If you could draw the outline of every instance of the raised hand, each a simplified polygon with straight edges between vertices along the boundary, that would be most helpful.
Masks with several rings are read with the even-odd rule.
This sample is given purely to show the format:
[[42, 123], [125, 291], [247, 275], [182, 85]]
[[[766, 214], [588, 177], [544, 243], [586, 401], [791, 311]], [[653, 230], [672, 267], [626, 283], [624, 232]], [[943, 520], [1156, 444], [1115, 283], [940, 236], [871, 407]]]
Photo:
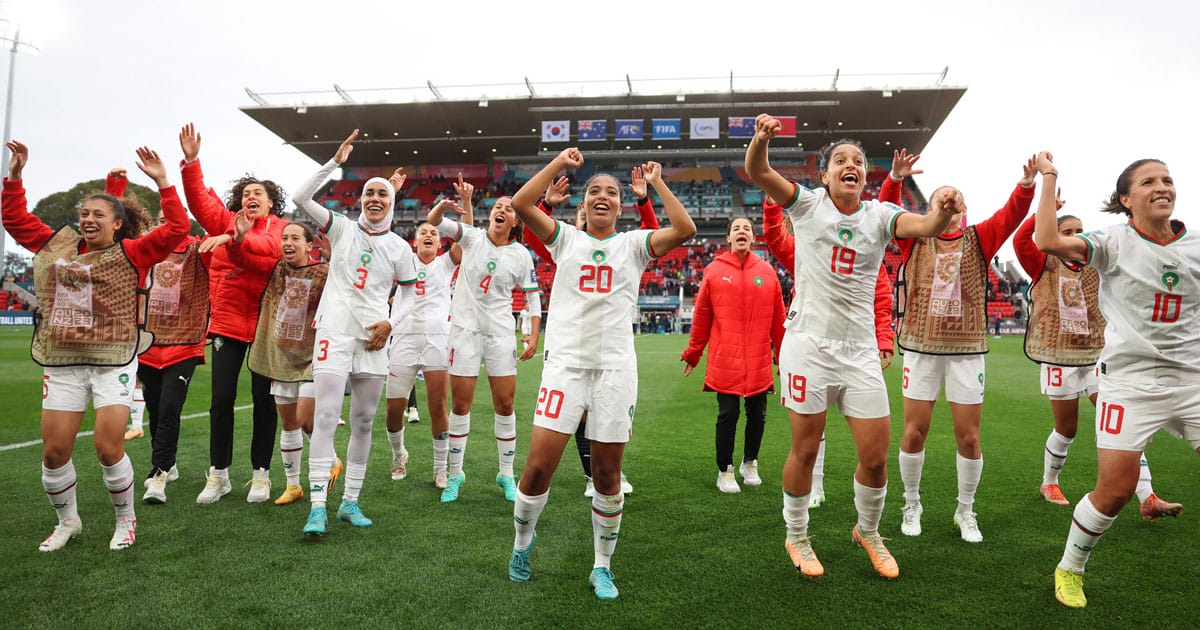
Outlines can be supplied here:
[[562, 168], [579, 168], [584, 162], [584, 156], [578, 148], [571, 147], [563, 150], [555, 159]]
[[109, 178], [123, 179], [127, 179], [127, 171], [123, 168], [117, 167], [110, 170], [108, 174]]
[[[154, 180], [157, 186], [161, 189], [166, 188], [170, 186], [165, 165], [156, 152], [147, 147], [139, 147], [136, 151], [138, 158], [137, 167]], [[119, 169], [123, 176], [123, 169]]]
[[444, 214], [445, 211], [449, 210], [459, 214], [463, 214], [463, 209], [460, 204], [453, 200], [448, 198], [442, 198], [430, 212], [436, 211], [439, 215]]
[[755, 137], [761, 140], [769, 140], [774, 138], [781, 131], [782, 125], [780, 121], [769, 115], [764, 113], [757, 116], [755, 120]]
[[1023, 175], [1019, 182], [1020, 185], [1026, 187], [1034, 185], [1035, 176], [1038, 174], [1039, 170], [1036, 165], [1037, 165], [1038, 155], [1035, 154], [1031, 156], [1023, 166]]
[[563, 202], [568, 198], [569, 184], [568, 177], [561, 176], [547, 187], [544, 197], [545, 204], [552, 208]]
[[328, 261], [331, 256], [331, 244], [327, 236], [324, 232], [317, 230], [313, 240], [314, 245], [322, 252], [322, 260]]
[[9, 165], [9, 173], [8, 180], [16, 181], [20, 180], [24, 168], [27, 163], [29, 154], [27, 146], [19, 141], [11, 140], [6, 145], [11, 153]]
[[1056, 191], [1056, 196], [1055, 200], [1056, 204], [1056, 212], [1062, 209], [1065, 205], [1065, 201], [1061, 195], [1061, 186]]
[[464, 180], [461, 171], [458, 174], [457, 182], [452, 183], [453, 188], [459, 196], [459, 198], [465, 201], [471, 199], [475, 190], [474, 185], [469, 182]]
[[646, 183], [652, 186], [656, 186], [662, 182], [662, 168], [659, 163], [651, 161], [643, 164], [640, 168], [643, 174], [644, 180]]
[[894, 179], [903, 179], [909, 176], [923, 173], [923, 170], [915, 169], [913, 167], [920, 158], [920, 154], [908, 154], [906, 148], [894, 152], [891, 173]]
[[634, 167], [631, 172], [631, 182], [629, 186], [631, 191], [635, 196], [635, 200], [645, 199], [648, 194], [646, 181], [641, 167]]
[[395, 169], [393, 174], [389, 178], [389, 183], [392, 185], [393, 189], [398, 195], [406, 180], [407, 175], [403, 173], [403, 167]]
[[348, 159], [353, 149], [353, 145], [352, 144], [359, 134], [359, 129], [355, 129], [341, 144], [333, 156], [333, 160], [340, 165], [345, 163]]
[[249, 232], [252, 226], [252, 220], [248, 217], [244, 211], [240, 211], [236, 214], [235, 223], [235, 232], [233, 240], [240, 243]]
[[179, 136], [180, 145], [184, 155], [185, 161], [191, 162], [197, 159], [200, 151], [201, 143], [201, 135], [197, 132], [193, 123], [189, 122], [181, 129]]
[[200, 253], [210, 252], [227, 243], [232, 239], [232, 236], [228, 234], [218, 234], [220, 235], [210, 236], [202, 241], [198, 249]]
[[1053, 154], [1047, 151], [1041, 151], [1035, 157], [1035, 166], [1038, 172], [1042, 174], [1043, 176], [1049, 173], [1057, 175], [1057, 169], [1053, 163]]

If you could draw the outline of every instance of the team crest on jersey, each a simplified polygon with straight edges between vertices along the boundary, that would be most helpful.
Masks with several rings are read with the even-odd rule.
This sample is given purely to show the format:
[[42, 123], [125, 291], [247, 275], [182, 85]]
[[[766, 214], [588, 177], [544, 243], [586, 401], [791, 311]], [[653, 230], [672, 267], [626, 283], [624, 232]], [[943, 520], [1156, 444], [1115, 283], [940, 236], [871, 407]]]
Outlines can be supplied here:
[[755, 276], [753, 281], [755, 285], [760, 287], [763, 286], [764, 282], [761, 276]]
[[369, 265], [372, 259], [372, 254], [369, 250], [363, 252], [360, 256], [360, 261], [362, 265]]
[[592, 260], [598, 264], [603, 263], [606, 258], [606, 253], [600, 250], [595, 250], [591, 255]]
[[486, 266], [489, 272], [489, 274], [493, 272], [496, 269], [497, 265], [496, 261], [490, 259]]
[[838, 231], [838, 236], [839, 240], [843, 242], [844, 244], [849, 245], [854, 237], [853, 232], [849, 229], [844, 228]]
[[130, 379], [128, 374], [124, 373], [119, 375], [118, 380], [121, 385], [127, 385]]
[[427, 276], [426, 272], [423, 270], [419, 272], [418, 272], [417, 276], [418, 280], [425, 280]]
[[1176, 273], [1172, 271], [1168, 271], [1161, 276], [1161, 281], [1168, 291], [1172, 291], [1175, 286], [1177, 286], [1180, 280], [1180, 276]]

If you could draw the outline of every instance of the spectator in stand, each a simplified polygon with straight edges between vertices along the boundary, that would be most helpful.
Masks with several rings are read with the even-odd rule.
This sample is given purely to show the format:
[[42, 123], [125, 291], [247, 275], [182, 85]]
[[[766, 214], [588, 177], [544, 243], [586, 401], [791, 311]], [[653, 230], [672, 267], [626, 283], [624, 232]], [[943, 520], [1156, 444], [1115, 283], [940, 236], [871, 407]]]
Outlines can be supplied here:
[[741, 492], [733, 468], [733, 454], [741, 404], [745, 406], [746, 420], [743, 454], [739, 469], [745, 484], [751, 486], [761, 485], [757, 462], [765, 425], [767, 394], [774, 391], [773, 359], [777, 357], [783, 334], [784, 310], [779, 283], [770, 265], [751, 251], [755, 240], [754, 226], [748, 217], [736, 217], [729, 222], [726, 237], [731, 250], [720, 255], [705, 269], [699, 295], [696, 299], [689, 342], [681, 357], [685, 377], [690, 375], [709, 346], [703, 390], [717, 392], [716, 459], [718, 471], [716, 486], [723, 493]]

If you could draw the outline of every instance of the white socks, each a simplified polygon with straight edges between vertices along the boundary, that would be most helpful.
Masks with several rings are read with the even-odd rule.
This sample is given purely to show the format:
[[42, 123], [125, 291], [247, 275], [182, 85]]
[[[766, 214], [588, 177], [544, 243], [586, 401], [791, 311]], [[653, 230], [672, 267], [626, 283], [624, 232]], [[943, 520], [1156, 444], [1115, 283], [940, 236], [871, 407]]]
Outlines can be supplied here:
[[134, 516], [133, 496], [134, 472], [131, 462], [127, 454], [123, 454], [122, 459], [112, 466], [101, 465], [102, 474], [105, 485], [109, 492], [111, 501], [118, 516]]
[[824, 495], [823, 482], [823, 475], [826, 443], [825, 434], [823, 431], [820, 442], [817, 455], [814, 464], [812, 472], [812, 480], [810, 494]]
[[303, 438], [301, 429], [283, 430], [280, 435], [280, 444], [281, 458], [288, 486], [300, 486], [300, 473], [303, 449]]
[[898, 459], [901, 477], [904, 487], [904, 497], [907, 505], [914, 505], [920, 502], [920, 484], [925, 456], [925, 450], [910, 454], [900, 449]]
[[395, 432], [388, 430], [386, 432], [387, 437], [392, 453], [393, 459], [398, 459], [407, 453], [405, 445], [405, 432], [403, 426], [399, 431]]
[[1066, 462], [1069, 447], [1073, 443], [1073, 438], [1068, 438], [1052, 430], [1045, 443], [1044, 468], [1043, 485], [1057, 485], [1059, 481], [1059, 475]]
[[958, 477], [958, 505], [957, 512], [962, 513], [972, 512], [973, 504], [977, 488], [981, 478], [983, 466], [982, 453], [979, 459], [968, 459], [956, 453], [956, 465]]
[[447, 462], [449, 447], [449, 433], [447, 432], [434, 437], [432, 441], [433, 455], [433, 468], [434, 472], [447, 470]]
[[783, 491], [783, 508], [782, 512], [786, 527], [788, 539], [803, 537], [807, 536], [807, 527], [809, 520], [809, 494], [801, 496], [795, 496]]
[[592, 519], [594, 539], [594, 568], [611, 568], [611, 558], [614, 552], [618, 540], [623, 508], [624, 494], [619, 492], [615, 495], [604, 495], [597, 492], [592, 499]]
[[343, 493], [343, 501], [357, 502], [364, 482], [367, 465], [364, 463], [353, 463], [348, 460], [345, 467], [345, 483]]
[[516, 446], [516, 421], [515, 414], [504, 416], [496, 414], [494, 418], [494, 426], [497, 445], [499, 468], [499, 474], [506, 476], [514, 476], [513, 468]]
[[1057, 567], [1082, 574], [1091, 552], [1100, 538], [1109, 528], [1116, 519], [1116, 516], [1107, 516], [1097, 510], [1091, 502], [1090, 494], [1084, 496], [1077, 504], [1073, 514], [1073, 518], [1062, 558]]
[[42, 463], [42, 483], [48, 499], [55, 510], [60, 523], [67, 520], [79, 521], [76, 497], [76, 491], [77, 479], [72, 459], [58, 469], [49, 469]]
[[856, 478], [853, 482], [855, 504], [858, 515], [858, 524], [860, 532], [873, 532], [878, 530], [878, 526], [883, 512], [887, 491], [887, 487], [874, 488], [863, 485]]
[[470, 413], [461, 415], [450, 412], [449, 417], [449, 448], [448, 455], [449, 475], [454, 476], [462, 475], [466, 444], [470, 428]]
[[334, 462], [334, 457], [315, 457], [310, 449], [309, 467], [310, 499], [312, 507], [325, 507], [326, 502], [331, 468]]
[[518, 488], [514, 505], [514, 526], [515, 530], [514, 549], [523, 550], [527, 549], [532, 542], [532, 538], [536, 530], [536, 524], [548, 500], [548, 492], [535, 496], [524, 495]]

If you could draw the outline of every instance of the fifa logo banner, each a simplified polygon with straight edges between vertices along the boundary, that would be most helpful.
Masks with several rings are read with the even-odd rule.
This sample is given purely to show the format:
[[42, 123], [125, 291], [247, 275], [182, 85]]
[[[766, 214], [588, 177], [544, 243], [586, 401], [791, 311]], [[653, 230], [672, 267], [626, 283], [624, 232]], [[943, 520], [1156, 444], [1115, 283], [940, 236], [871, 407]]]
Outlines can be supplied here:
[[577, 122], [578, 141], [602, 141], [606, 139], [606, 120], [582, 120]]
[[561, 121], [542, 121], [542, 141], [553, 142], [565, 142], [569, 141], [569, 136], [570, 120], [565, 120]]
[[681, 119], [677, 118], [669, 119], [656, 119], [652, 119], [652, 140], [677, 140], [681, 138]]
[[643, 140], [644, 131], [643, 130], [644, 121], [640, 119], [616, 119], [615, 140]]

